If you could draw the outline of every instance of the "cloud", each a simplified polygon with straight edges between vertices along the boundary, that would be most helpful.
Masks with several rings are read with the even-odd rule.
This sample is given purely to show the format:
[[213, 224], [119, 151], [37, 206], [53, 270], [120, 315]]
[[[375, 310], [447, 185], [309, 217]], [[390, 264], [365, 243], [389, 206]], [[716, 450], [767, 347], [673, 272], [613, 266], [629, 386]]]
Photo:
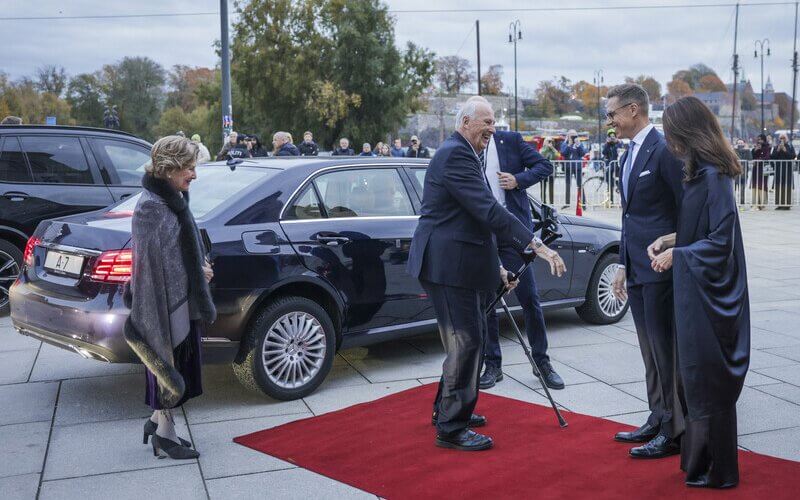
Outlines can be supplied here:
[[[482, 70], [493, 64], [503, 64], [505, 84], [513, 84], [513, 49], [507, 42], [509, 21], [521, 20], [523, 37], [518, 46], [517, 61], [520, 87], [535, 88], [538, 81], [562, 74], [574, 81], [591, 80], [595, 69], [603, 69], [606, 83], [619, 83], [625, 76], [652, 75], [665, 85], [674, 72], [701, 61], [715, 69], [725, 81], [729, 81], [733, 40], [733, 7], [687, 9], [643, 10], [434, 13], [396, 13], [396, 38], [399, 46], [410, 40], [443, 55], [459, 54], [475, 63], [475, 18], [481, 20]], [[220, 36], [219, 19], [214, 16], [135, 19], [0, 21], [4, 39], [17, 42], [0, 44], [0, 68], [14, 78], [32, 74], [42, 64], [61, 64], [71, 74], [95, 71], [126, 56], [148, 56], [168, 68], [173, 65], [214, 66], [218, 61], [212, 45]], [[773, 55], [765, 61], [765, 74], [771, 75], [776, 89], [791, 92], [791, 70], [793, 22], [793, 6], [744, 6], [740, 10], [739, 50], [741, 66], [756, 87], [760, 84], [758, 60], [753, 58], [753, 42], [768, 36]], [[219, 10], [218, 0], [141, 0], [136, 3], [89, 0], [39, 0], [34, 11], [28, 2], [6, 2], [0, 17], [187, 12], [213, 12]], [[471, 0], [388, 0], [390, 10], [491, 8], [546, 7], [565, 4], [548, 1], [494, 0], [490, 2]], [[566, 6], [629, 5], [642, 4], [634, 0], [597, 2], [574, 0]], [[659, 4], [686, 4], [689, 0], [654, 0]], [[730, 0], [707, 0], [722, 3]]]

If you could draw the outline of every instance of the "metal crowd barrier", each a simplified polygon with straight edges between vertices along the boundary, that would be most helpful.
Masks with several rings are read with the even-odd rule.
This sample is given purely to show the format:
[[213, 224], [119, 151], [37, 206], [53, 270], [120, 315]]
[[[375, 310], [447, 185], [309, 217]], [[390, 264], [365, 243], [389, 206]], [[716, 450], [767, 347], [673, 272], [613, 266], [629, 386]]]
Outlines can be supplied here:
[[[574, 213], [578, 202], [578, 191], [580, 187], [582, 209], [620, 207], [620, 195], [617, 187], [620, 168], [617, 161], [607, 162], [600, 160], [551, 161], [554, 167], [553, 175], [528, 190], [541, 201], [563, 209], [567, 213]], [[735, 195], [738, 205], [743, 208], [759, 209], [800, 206], [800, 160], [741, 160], [742, 174], [734, 180]]]

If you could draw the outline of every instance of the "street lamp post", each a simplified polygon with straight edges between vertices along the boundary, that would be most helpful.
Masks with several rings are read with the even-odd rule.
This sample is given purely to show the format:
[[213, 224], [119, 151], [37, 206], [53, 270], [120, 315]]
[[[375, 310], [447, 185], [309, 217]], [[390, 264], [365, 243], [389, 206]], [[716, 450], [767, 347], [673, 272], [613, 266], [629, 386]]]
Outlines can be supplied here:
[[517, 42], [522, 39], [521, 28], [521, 24], [519, 20], [515, 20], [514, 22], [510, 23], [508, 39], [509, 43], [513, 43], [514, 49], [514, 101], [515, 120], [514, 122], [515, 126], [514, 130], [519, 131], [518, 121], [519, 123], [518, 104], [518, 92], [517, 69]]
[[602, 142], [601, 127], [601, 117], [602, 115], [600, 105], [601, 107], [601, 86], [604, 81], [603, 73], [602, 69], [597, 69], [599, 70], [595, 70], [593, 80], [594, 84], [597, 88], [597, 135], [598, 147], [600, 147]]
[[754, 57], [757, 58], [760, 56], [761, 84], [761, 100], [760, 104], [761, 108], [761, 132], [765, 132], [764, 103], [764, 49], [766, 46], [766, 55], [770, 57], [769, 39], [766, 38], [761, 40], [756, 40], [755, 45]]
[[229, 31], [228, 8], [228, 0], [220, 0], [221, 43], [221, 71], [222, 93], [222, 121], [223, 126], [222, 135], [224, 144], [233, 127], [233, 120], [231, 90], [230, 75]]

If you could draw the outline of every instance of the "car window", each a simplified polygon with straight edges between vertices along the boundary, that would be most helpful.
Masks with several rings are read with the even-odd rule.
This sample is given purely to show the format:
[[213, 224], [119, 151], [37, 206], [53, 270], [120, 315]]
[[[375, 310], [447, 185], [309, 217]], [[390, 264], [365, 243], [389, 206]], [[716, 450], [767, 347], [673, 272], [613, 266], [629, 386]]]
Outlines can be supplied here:
[[[224, 202], [234, 197], [240, 192], [254, 184], [273, 176], [281, 170], [276, 169], [256, 167], [238, 167], [233, 171], [225, 165], [201, 165], [196, 168], [197, 179], [192, 181], [189, 192], [189, 207], [195, 217], [200, 218]], [[132, 214], [140, 197], [141, 192], [128, 198], [123, 202], [114, 206], [108, 211], [112, 214]]]
[[93, 139], [94, 149], [101, 157], [104, 164], [114, 170], [119, 178], [119, 184], [127, 186], [140, 186], [142, 177], [145, 171], [144, 167], [150, 160], [150, 151], [141, 146], [122, 141], [106, 139]]
[[27, 154], [35, 182], [66, 184], [93, 184], [93, 179], [78, 137], [51, 136], [30, 136], [21, 138], [23, 149]]
[[420, 187], [424, 187], [425, 180], [425, 176], [427, 171], [427, 169], [415, 169], [413, 170], [415, 178], [418, 182]]
[[0, 149], [0, 182], [30, 182], [32, 177], [25, 162], [17, 137], [9, 137], [2, 141], [2, 149]]
[[302, 193], [285, 213], [283, 217], [287, 220], [293, 220], [316, 219], [322, 218], [321, 206], [315, 191], [310, 183]]
[[386, 216], [401, 216], [414, 215], [413, 209], [408, 194], [396, 169], [365, 169], [361, 170], [346, 170], [324, 174], [314, 179], [329, 217]]

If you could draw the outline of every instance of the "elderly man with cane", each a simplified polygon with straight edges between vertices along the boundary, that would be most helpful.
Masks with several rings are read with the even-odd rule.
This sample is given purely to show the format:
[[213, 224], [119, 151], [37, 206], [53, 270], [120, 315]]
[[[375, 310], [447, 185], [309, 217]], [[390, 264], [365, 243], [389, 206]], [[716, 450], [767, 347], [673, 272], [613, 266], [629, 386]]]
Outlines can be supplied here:
[[495, 131], [494, 112], [488, 103], [473, 100], [466, 103], [456, 116], [456, 131], [436, 152], [427, 170], [419, 222], [412, 241], [408, 264], [408, 272], [419, 279], [433, 303], [446, 356], [434, 406], [433, 419], [437, 429], [436, 446], [468, 451], [490, 449], [493, 444], [492, 438], [474, 432], [469, 428], [486, 425], [486, 418], [473, 414], [478, 396], [478, 384], [486, 326], [485, 309], [501, 282], [508, 283], [505, 270], [499, 264], [496, 237], [522, 253], [527, 247], [550, 262], [555, 274], [562, 275], [565, 269], [563, 261], [515, 217], [497, 202], [490, 189], [483, 170], [481, 157]]

